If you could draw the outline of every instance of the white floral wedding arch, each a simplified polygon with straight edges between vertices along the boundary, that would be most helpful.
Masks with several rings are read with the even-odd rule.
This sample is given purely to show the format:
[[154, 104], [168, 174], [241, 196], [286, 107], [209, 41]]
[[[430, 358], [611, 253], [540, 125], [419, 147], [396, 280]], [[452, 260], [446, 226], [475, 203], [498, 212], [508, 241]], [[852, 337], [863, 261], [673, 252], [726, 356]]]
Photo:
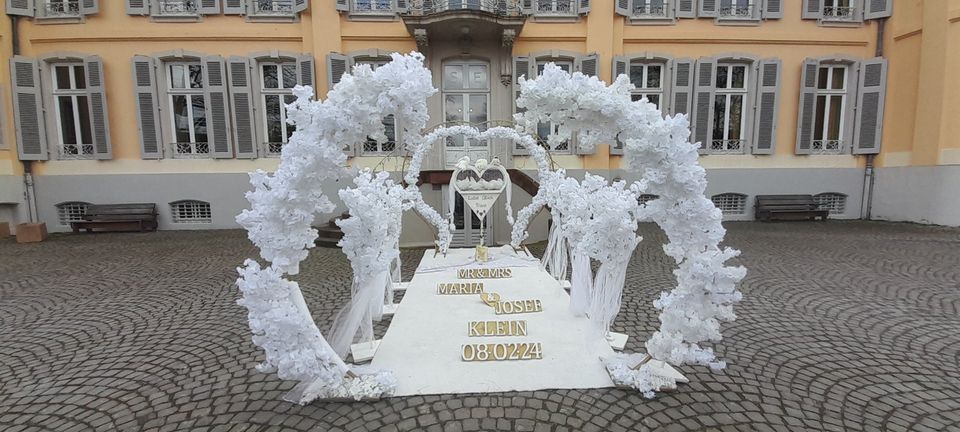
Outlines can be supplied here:
[[[550, 206], [564, 231], [560, 237], [578, 239], [575, 251], [601, 261], [601, 279], [614, 278], [603, 286], [620, 286], [602, 297], [616, 307], [602, 319], [611, 320], [618, 310], [622, 276], [604, 265], [622, 268], [639, 239], [636, 235], [637, 221], [654, 220], [670, 237], [664, 251], [677, 261], [678, 286], [654, 303], [661, 312], [661, 328], [646, 344], [650, 357], [676, 365], [691, 363], [724, 366], [702, 342], [720, 340], [720, 322], [734, 320], [733, 305], [741, 297], [735, 286], [745, 273], [743, 268], [726, 267], [723, 263], [738, 253], [718, 246], [724, 235], [719, 212], [703, 194], [706, 183], [694, 146], [688, 142], [687, 120], [681, 116], [664, 118], [651, 103], [630, 100], [628, 80], [622, 75], [609, 87], [594, 77], [567, 73], [550, 64], [537, 80], [521, 80], [521, 96], [517, 104], [527, 110], [517, 116], [517, 128], [496, 127], [482, 131], [463, 125], [440, 128], [423, 137], [428, 118], [426, 100], [437, 91], [419, 53], [393, 55], [393, 61], [373, 71], [367, 66], [358, 66], [328, 93], [326, 101], [313, 101], [311, 87], [295, 88], [296, 101], [288, 107], [288, 117], [298, 128], [282, 152], [280, 165], [272, 176], [260, 170], [250, 174], [254, 189], [246, 195], [252, 206], [237, 217], [268, 267], [248, 258], [239, 270], [238, 286], [244, 297], [238, 302], [247, 308], [254, 342], [265, 350], [266, 360], [257, 369], [300, 382], [288, 398], [303, 404], [317, 398], [375, 398], [391, 394], [396, 385], [391, 373], [347, 365], [316, 327], [297, 284], [286, 277], [296, 274], [318, 234], [311, 225], [317, 214], [330, 213], [337, 207], [321, 192], [324, 182], [348, 175], [342, 144], [363, 142], [368, 136], [384, 139], [380, 118], [393, 114], [402, 129], [403, 147], [413, 153], [403, 188], [382, 176], [362, 171], [355, 181], [357, 193], [341, 192], [351, 211], [414, 209], [438, 230], [437, 247], [446, 252], [451, 240], [449, 221], [423, 202], [417, 184], [423, 159], [434, 143], [448, 136], [462, 135], [466, 138], [509, 140], [526, 148], [537, 163], [541, 186], [531, 205], [518, 212], [516, 221], [507, 203], [508, 221], [513, 224], [512, 245], [519, 247], [531, 219], [542, 206]], [[559, 124], [559, 132], [550, 142], [564, 141], [576, 131], [580, 145], [592, 146], [619, 138], [625, 145], [625, 159], [628, 169], [641, 173], [641, 178], [627, 187], [624, 181], [609, 185], [602, 178], [589, 177], [582, 183], [567, 177], [563, 170], [550, 171], [546, 152], [530, 134], [540, 120]], [[374, 218], [359, 218], [345, 226], [345, 248], [354, 270], [354, 292], [370, 277], [388, 270], [397, 246], [398, 227]], [[607, 366], [616, 382], [635, 387], [650, 396], [664, 378], [653, 376], [646, 364], [635, 368], [625, 358], [609, 359]], [[636, 198], [644, 192], [657, 192], [661, 198], [640, 206]], [[587, 203], [586, 193], [606, 193], [603, 205]], [[359, 244], [371, 232], [387, 233], [379, 243]], [[577, 218], [589, 217], [589, 229], [576, 231]], [[561, 203], [570, 198], [582, 208], [576, 211]], [[599, 214], [618, 214], [620, 218], [600, 218]], [[379, 187], [384, 193], [362, 193]], [[633, 235], [610, 235], [611, 231]]]

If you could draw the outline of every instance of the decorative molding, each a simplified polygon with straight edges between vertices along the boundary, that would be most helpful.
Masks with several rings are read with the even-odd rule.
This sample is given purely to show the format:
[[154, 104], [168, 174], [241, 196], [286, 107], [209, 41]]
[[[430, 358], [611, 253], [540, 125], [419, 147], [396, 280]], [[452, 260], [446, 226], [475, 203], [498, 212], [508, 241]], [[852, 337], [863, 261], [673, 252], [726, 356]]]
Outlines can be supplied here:
[[626, 37], [622, 39], [624, 44], [642, 43], [675, 44], [696, 44], [711, 45], [724, 44], [747, 45], [795, 45], [818, 46], [852, 46], [865, 47], [869, 45], [869, 41], [826, 40], [808, 40], [788, 39], [774, 40], [752, 39], [676, 39], [632, 37]]
[[922, 35], [922, 28], [920, 28], [912, 31], [906, 32], [899, 35], [894, 36], [893, 40], [898, 41], [909, 38], [915, 36]]
[[426, 29], [415, 29], [413, 35], [419, 50], [424, 51], [429, 45], [429, 41], [427, 31]]
[[[35, 44], [56, 43], [97, 42], [197, 42], [201, 41], [206, 42], [282, 42], [293, 42], [302, 43], [304, 40], [302, 36], [207, 36], [158, 36], [136, 37], [117, 37], [109, 36], [83, 37], [71, 36], [69, 37], [39, 38], [30, 39], [30, 42]], [[383, 40], [383, 38], [377, 38], [377, 40]]]
[[516, 30], [512, 29], [504, 29], [502, 33], [502, 37], [501, 42], [503, 47], [508, 49], [512, 49], [517, 36]]

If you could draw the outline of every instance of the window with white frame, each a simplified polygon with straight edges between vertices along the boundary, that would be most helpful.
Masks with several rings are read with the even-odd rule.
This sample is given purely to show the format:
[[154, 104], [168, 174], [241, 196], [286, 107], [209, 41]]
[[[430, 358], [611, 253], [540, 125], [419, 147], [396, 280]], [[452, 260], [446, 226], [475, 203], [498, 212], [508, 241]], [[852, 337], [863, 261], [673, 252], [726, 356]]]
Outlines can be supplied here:
[[721, 0], [718, 10], [718, 17], [722, 19], [724, 18], [735, 19], [748, 19], [756, 16], [754, 9], [756, 0]]
[[823, 2], [822, 16], [823, 20], [832, 21], [859, 21], [860, 18], [857, 15], [856, 0], [818, 0]]
[[575, 9], [576, 5], [574, 0], [534, 0], [535, 4], [535, 9], [534, 13], [540, 15], [571, 15], [576, 13]]
[[169, 16], [193, 16], [198, 14], [199, 10], [199, 0], [157, 0], [157, 11], [158, 15]]
[[[382, 119], [386, 141], [380, 142], [370, 136], [362, 145], [362, 154], [367, 155], [384, 155], [393, 153], [396, 149], [396, 130], [395, 119], [393, 115], [388, 115]], [[354, 60], [355, 64], [365, 64], [370, 66], [374, 70], [390, 62], [391, 58], [379, 57], [356, 57]]]
[[813, 141], [811, 147], [813, 153], [824, 153], [828, 154], [841, 153], [844, 147], [843, 139], [846, 125], [844, 123], [848, 95], [848, 79], [849, 69], [847, 65], [839, 64], [825, 64], [820, 66], [817, 76], [817, 91], [813, 135]]
[[73, 159], [94, 158], [94, 147], [91, 126], [85, 69], [82, 63], [56, 63], [51, 66], [53, 85], [52, 93], [54, 98], [56, 121], [58, 129], [60, 157]]
[[720, 63], [716, 68], [716, 83], [715, 87], [713, 127], [709, 153], [743, 153], [747, 143], [746, 134], [746, 115], [744, 110], [749, 92], [749, 66], [745, 64]]
[[385, 13], [393, 13], [393, 0], [353, 0], [353, 11], [358, 12]]
[[169, 62], [165, 63], [167, 86], [173, 132], [176, 141], [172, 143], [172, 150], [175, 156], [204, 156], [209, 155], [210, 151], [207, 134], [207, 111], [205, 106], [203, 73], [200, 61], [196, 62]]
[[[537, 60], [536, 65], [537, 77], [542, 74], [546, 64], [553, 63], [565, 72], [572, 73], [574, 66], [573, 60], [561, 58], [542, 58]], [[549, 146], [548, 138], [558, 132], [559, 125], [555, 125], [550, 122], [539, 122], [537, 128], [537, 136], [540, 144]], [[571, 151], [571, 146], [569, 140], [560, 143], [551, 148], [551, 152], [563, 153], [567, 153]]]
[[669, 0], [633, 0], [633, 5], [632, 16], [638, 18], [665, 18], [669, 16]]
[[735, 193], [723, 193], [711, 197], [712, 201], [717, 208], [721, 210], [724, 215], [741, 215], [745, 213], [746, 207], [746, 195]]
[[645, 98], [659, 109], [663, 100], [664, 92], [664, 74], [666, 70], [666, 65], [662, 62], [651, 62], [634, 60], [629, 65], [629, 69], [628, 73], [631, 83], [636, 87], [631, 92], [631, 98], [635, 101]]
[[295, 13], [293, 0], [251, 0], [252, 9], [253, 15], [262, 16], [289, 16]]
[[80, 0], [40, 0], [39, 8], [40, 7], [44, 8], [41, 12], [42, 16], [51, 18], [56, 17], [76, 17], [81, 15], [81, 9]]
[[183, 200], [170, 203], [171, 211], [171, 218], [173, 223], [212, 223], [211, 205], [207, 202], [194, 200]]
[[83, 221], [88, 207], [90, 204], [86, 202], [64, 202], [56, 205], [59, 223], [62, 225], [68, 225], [72, 222], [78, 222]]
[[291, 91], [297, 84], [297, 65], [295, 61], [277, 61], [275, 62], [259, 62], [263, 119], [264, 123], [264, 149], [266, 155], [279, 155], [295, 130], [295, 126], [287, 122], [287, 110], [286, 105], [292, 103], [295, 99]]
[[830, 214], [842, 214], [845, 210], [847, 195], [841, 193], [831, 192], [826, 193], [821, 193], [813, 196], [814, 200], [818, 205], [820, 209], [828, 209]]

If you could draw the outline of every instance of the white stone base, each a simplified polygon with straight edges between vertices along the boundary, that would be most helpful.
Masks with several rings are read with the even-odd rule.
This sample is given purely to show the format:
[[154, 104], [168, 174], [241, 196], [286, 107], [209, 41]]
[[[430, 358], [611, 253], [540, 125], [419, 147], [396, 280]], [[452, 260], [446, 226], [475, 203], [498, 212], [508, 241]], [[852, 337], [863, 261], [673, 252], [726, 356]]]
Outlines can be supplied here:
[[394, 315], [399, 305], [400, 304], [387, 304], [389, 305], [384, 305], [383, 308], [382, 312], [383, 316], [390, 316]]
[[394, 282], [393, 285], [392, 289], [394, 292], [399, 291], [404, 291], [408, 288], [409, 282]]
[[372, 360], [379, 347], [381, 340], [375, 340], [370, 342], [365, 342], [351, 345], [351, 351], [354, 363], [363, 363]]
[[607, 341], [613, 349], [618, 351], [623, 350], [626, 344], [628, 339], [628, 335], [622, 333], [612, 332], [608, 332], [606, 338]]

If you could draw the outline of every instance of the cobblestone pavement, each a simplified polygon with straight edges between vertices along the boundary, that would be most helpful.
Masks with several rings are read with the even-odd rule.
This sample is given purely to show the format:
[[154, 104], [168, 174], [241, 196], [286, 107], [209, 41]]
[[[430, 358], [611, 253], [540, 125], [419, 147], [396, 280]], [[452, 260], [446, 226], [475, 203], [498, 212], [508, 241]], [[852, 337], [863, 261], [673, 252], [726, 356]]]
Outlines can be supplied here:
[[[22, 245], [0, 240], [0, 431], [26, 430], [279, 431], [427, 430], [606, 431], [760, 430], [960, 431], [960, 230], [888, 223], [830, 222], [826, 223], [730, 224], [727, 243], [744, 251], [739, 261], [750, 268], [737, 321], [724, 327], [725, 340], [715, 346], [730, 366], [717, 374], [700, 367], [682, 368], [692, 383], [648, 401], [632, 391], [613, 389], [395, 398], [369, 403], [315, 403], [301, 407], [280, 400], [293, 385], [252, 369], [263, 356], [251, 343], [244, 310], [235, 304], [234, 268], [255, 252], [241, 231], [169, 232], [137, 234], [56, 235], [43, 243]], [[636, 351], [659, 323], [650, 301], [672, 284], [672, 264], [659, 249], [665, 236], [653, 227], [644, 227], [646, 239], [633, 258], [616, 330], [631, 334], [628, 351]], [[338, 249], [315, 249], [299, 278], [319, 326], [327, 329], [337, 306], [348, 297], [349, 265]], [[419, 251], [404, 251], [405, 264], [415, 266]]]

